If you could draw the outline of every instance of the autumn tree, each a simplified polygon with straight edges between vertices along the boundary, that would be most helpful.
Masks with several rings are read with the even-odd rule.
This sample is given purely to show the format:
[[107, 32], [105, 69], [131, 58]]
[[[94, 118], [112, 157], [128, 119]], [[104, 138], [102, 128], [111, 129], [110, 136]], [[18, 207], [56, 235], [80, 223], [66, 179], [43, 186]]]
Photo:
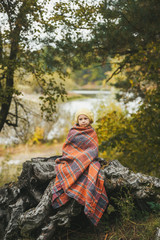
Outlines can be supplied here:
[[[55, 111], [55, 105], [57, 100], [63, 96], [65, 92], [63, 85], [64, 84], [58, 85], [50, 74], [49, 68], [44, 68], [43, 59], [39, 50], [44, 44], [48, 44], [49, 39], [52, 38], [52, 43], [54, 42], [55, 36], [55, 28], [50, 25], [49, 17], [50, 18], [48, 5], [52, 1], [24, 0], [2, 0], [0, 3], [0, 132], [6, 123], [9, 126], [17, 127], [19, 118], [18, 112], [20, 107], [23, 108], [17, 97], [21, 93], [16, 89], [15, 82], [15, 74], [17, 70], [22, 69], [32, 73], [35, 81], [37, 81], [42, 90], [43, 96], [41, 97], [42, 103], [41, 107], [42, 111], [46, 111], [46, 116], [49, 116], [51, 112]], [[56, 60], [52, 60], [52, 63], [57, 70], [61, 67], [60, 63]], [[14, 102], [15, 106], [15, 111], [11, 110], [11, 102]], [[44, 73], [48, 72], [48, 79], [44, 79]]]

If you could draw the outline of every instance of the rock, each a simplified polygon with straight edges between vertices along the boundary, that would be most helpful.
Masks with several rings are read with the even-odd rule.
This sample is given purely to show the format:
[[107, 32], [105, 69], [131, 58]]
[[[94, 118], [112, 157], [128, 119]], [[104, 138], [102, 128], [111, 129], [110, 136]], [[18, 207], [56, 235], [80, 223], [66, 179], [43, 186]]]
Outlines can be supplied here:
[[115, 189], [119, 189], [123, 187], [129, 189], [130, 189], [131, 192], [134, 198], [139, 199], [152, 199], [154, 200], [159, 199], [160, 201], [160, 179], [155, 177], [145, 175], [141, 173], [135, 173], [122, 165], [118, 160], [114, 160], [103, 170], [105, 182], [105, 185], [108, 190], [107, 192], [110, 191], [112, 195], [112, 193]]
[[[58, 156], [47, 158], [35, 158], [30, 161], [26, 161], [23, 165], [23, 169], [17, 183], [12, 183], [4, 185], [0, 190], [0, 239], [7, 240], [20, 239], [26, 236], [39, 240], [52, 239], [57, 228], [61, 226], [65, 227], [69, 227], [71, 220], [74, 216], [78, 216], [81, 212], [82, 208], [75, 200], [71, 199], [68, 203], [57, 210], [52, 209], [51, 204], [51, 190], [54, 183], [55, 173], [54, 169], [55, 165], [55, 160]], [[160, 179], [139, 173], [134, 173], [122, 165], [116, 159], [108, 164], [102, 159], [98, 159], [103, 166], [102, 169], [102, 173], [104, 177], [106, 190], [112, 204], [115, 206], [117, 204], [111, 199], [116, 197], [121, 192], [129, 190], [138, 207], [144, 208], [146, 201], [160, 201]], [[157, 240], [159, 239], [159, 230], [157, 230]]]

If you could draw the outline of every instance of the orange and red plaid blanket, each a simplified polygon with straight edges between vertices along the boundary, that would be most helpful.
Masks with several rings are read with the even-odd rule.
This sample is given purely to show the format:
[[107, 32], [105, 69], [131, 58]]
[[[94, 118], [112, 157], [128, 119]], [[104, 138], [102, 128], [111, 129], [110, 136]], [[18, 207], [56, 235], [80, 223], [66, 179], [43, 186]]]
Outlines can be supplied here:
[[104, 181], [101, 174], [100, 169], [100, 163], [96, 159], [98, 156], [98, 142], [97, 135], [93, 128], [90, 126], [84, 128], [76, 125], [71, 128], [71, 129], [63, 146], [62, 157], [56, 159], [56, 178], [54, 186], [52, 192], [53, 193], [52, 200], [52, 204], [53, 208], [57, 208], [65, 204], [71, 198], [73, 198], [83, 205], [85, 213], [95, 226], [97, 225], [106, 208], [108, 204], [108, 200], [106, 192], [104, 186]]

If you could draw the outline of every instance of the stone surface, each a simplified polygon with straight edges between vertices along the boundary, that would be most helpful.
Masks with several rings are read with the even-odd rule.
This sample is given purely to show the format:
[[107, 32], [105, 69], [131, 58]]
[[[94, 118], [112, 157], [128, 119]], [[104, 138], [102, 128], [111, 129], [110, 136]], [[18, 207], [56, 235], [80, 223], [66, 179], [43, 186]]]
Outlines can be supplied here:
[[[7, 240], [23, 239], [28, 236], [38, 240], [47, 240], [52, 239], [57, 228], [61, 226], [69, 228], [71, 220], [74, 216], [78, 216], [81, 212], [83, 207], [74, 200], [70, 200], [68, 203], [57, 210], [53, 210], [51, 206], [51, 190], [54, 183], [55, 175], [54, 166], [55, 168], [55, 160], [58, 156], [47, 158], [36, 158], [24, 163], [22, 172], [17, 183], [6, 184], [3, 188], [0, 188], [0, 239]], [[107, 163], [102, 159], [98, 159], [102, 166], [102, 172], [104, 177], [106, 190], [111, 202], [116, 208], [116, 204], [112, 199], [116, 198], [117, 194], [124, 192], [129, 190], [138, 207], [144, 208], [147, 201], [160, 201], [160, 179], [139, 173], [134, 173], [122, 165], [117, 160]], [[159, 231], [157, 228], [157, 233], [156, 240], [159, 240]]]

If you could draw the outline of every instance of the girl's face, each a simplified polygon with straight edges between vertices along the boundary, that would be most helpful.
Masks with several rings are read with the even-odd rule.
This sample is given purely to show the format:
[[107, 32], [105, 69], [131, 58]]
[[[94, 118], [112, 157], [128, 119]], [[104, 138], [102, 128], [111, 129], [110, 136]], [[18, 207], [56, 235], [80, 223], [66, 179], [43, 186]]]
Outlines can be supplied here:
[[80, 114], [82, 115], [79, 115], [78, 119], [78, 123], [80, 127], [88, 127], [86, 126], [90, 125], [90, 121], [88, 117], [86, 115]]

